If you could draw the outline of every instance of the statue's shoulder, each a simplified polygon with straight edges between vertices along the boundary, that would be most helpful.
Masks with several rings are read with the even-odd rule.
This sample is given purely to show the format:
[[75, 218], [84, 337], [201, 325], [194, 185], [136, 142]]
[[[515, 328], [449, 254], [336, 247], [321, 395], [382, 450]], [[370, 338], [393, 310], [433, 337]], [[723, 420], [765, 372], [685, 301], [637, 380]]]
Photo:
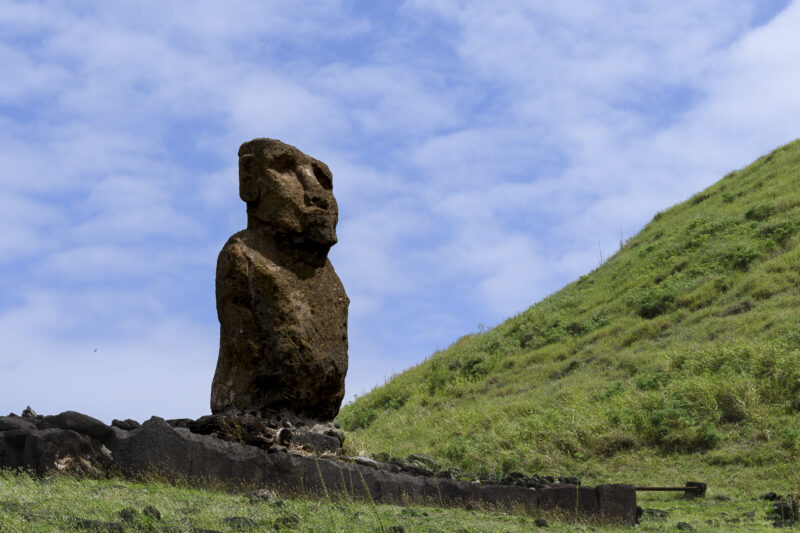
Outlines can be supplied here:
[[257, 271], [264, 273], [269, 273], [280, 268], [271, 256], [269, 249], [264, 247], [260, 240], [259, 236], [250, 230], [246, 229], [237, 233], [230, 237], [223, 247], [219, 255], [218, 262], [218, 266], [223, 264], [230, 265], [235, 265], [234, 268], [248, 270], [253, 268]]
[[246, 229], [236, 233], [229, 238], [224, 245], [220, 253], [220, 257], [225, 256], [239, 256], [248, 255], [252, 253], [258, 253], [257, 238], [252, 231]]
[[243, 230], [230, 237], [223, 246], [218, 257], [218, 267], [224, 264], [237, 265], [244, 268], [251, 247], [249, 241], [247, 230]]
[[232, 251], [232, 249], [238, 248], [249, 247], [252, 240], [252, 237], [247, 229], [244, 229], [234, 234], [227, 240], [223, 246], [222, 253]]

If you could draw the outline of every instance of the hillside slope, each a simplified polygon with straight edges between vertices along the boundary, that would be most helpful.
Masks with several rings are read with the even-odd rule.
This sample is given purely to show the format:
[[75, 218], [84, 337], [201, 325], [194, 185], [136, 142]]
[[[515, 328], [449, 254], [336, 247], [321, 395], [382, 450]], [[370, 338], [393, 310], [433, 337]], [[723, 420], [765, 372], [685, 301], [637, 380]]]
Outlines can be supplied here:
[[602, 478], [617, 468], [635, 472], [657, 458], [700, 457], [701, 464], [759, 466], [797, 461], [800, 449], [800, 141], [795, 141], [722, 178], [717, 184], [660, 214], [603, 265], [488, 332], [468, 335], [343, 408], [338, 419], [348, 434], [350, 451], [403, 457], [418, 452], [430, 454], [447, 466], [474, 472], [573, 472]]

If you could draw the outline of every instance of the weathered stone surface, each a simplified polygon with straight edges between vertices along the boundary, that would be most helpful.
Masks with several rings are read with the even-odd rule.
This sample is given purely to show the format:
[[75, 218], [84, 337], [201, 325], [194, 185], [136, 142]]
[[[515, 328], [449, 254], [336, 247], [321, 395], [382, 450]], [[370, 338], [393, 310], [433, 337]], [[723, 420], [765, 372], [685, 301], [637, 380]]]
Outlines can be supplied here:
[[423, 465], [429, 470], [433, 472], [437, 472], [442, 469], [440, 464], [433, 458], [424, 454], [416, 453], [408, 456], [408, 460], [414, 462], [419, 463]]
[[179, 418], [177, 419], [167, 419], [167, 423], [173, 427], [190, 427], [188, 426], [196, 421], [188, 418]]
[[294, 430], [292, 437], [293, 443], [310, 451], [314, 451], [319, 453], [326, 452], [338, 452], [341, 448], [341, 441], [336, 437], [312, 431]]
[[595, 491], [597, 495], [600, 513], [609, 519], [617, 520], [623, 523], [632, 524], [636, 522], [637, 517], [636, 494], [634, 486], [625, 484], [606, 484], [596, 486]]
[[73, 411], [66, 411], [56, 415], [43, 417], [40, 427], [45, 428], [69, 429], [91, 437], [103, 438], [111, 432], [111, 428], [99, 420], [84, 414]]
[[329, 425], [317, 424], [310, 428], [301, 422], [297, 427], [287, 420], [279, 421], [250, 416], [230, 415], [206, 415], [195, 421], [191, 420], [177, 424], [170, 420], [166, 422], [173, 427], [187, 427], [191, 432], [203, 435], [214, 435], [221, 439], [250, 445], [269, 450], [274, 445], [286, 446], [290, 444], [297, 448], [317, 452], [336, 452], [341, 449], [342, 439], [337, 435], [332, 437], [329, 433], [342, 433]]
[[127, 419], [123, 420], [113, 419], [111, 425], [117, 427], [121, 429], [129, 431], [137, 428], [140, 426], [139, 422], [131, 419]]
[[332, 193], [332, 174], [326, 165], [279, 141], [267, 139], [256, 139], [242, 145], [239, 151], [240, 198], [247, 203], [248, 228], [231, 236], [218, 257], [216, 280], [217, 309], [221, 327], [219, 356], [211, 392], [211, 409], [214, 414], [249, 414], [267, 417], [283, 408], [312, 419], [330, 420], [337, 414], [344, 395], [344, 380], [347, 369], [347, 312], [349, 300], [327, 256], [330, 247], [336, 243], [337, 205]]
[[0, 431], [14, 430], [19, 429], [35, 429], [36, 425], [28, 419], [17, 416], [8, 416], [6, 417], [0, 417]]
[[107, 457], [100, 451], [100, 445], [95, 445], [90, 437], [71, 430], [53, 428], [49, 429], [23, 429], [0, 432], [0, 465], [15, 468], [25, 468], [41, 475], [51, 470], [96, 473], [107, 461]]
[[261, 502], [274, 501], [274, 497], [271, 491], [267, 489], [263, 488], [262, 489], [258, 489], [248, 494], [248, 498], [251, 503], [257, 503]]
[[160, 511], [156, 507], [149, 505], [144, 508], [142, 512], [146, 516], [154, 520], [158, 521], [162, 521], [162, 516]]
[[137, 511], [132, 508], [126, 508], [117, 512], [117, 516], [119, 516], [122, 521], [126, 523], [135, 523], [137, 516]]

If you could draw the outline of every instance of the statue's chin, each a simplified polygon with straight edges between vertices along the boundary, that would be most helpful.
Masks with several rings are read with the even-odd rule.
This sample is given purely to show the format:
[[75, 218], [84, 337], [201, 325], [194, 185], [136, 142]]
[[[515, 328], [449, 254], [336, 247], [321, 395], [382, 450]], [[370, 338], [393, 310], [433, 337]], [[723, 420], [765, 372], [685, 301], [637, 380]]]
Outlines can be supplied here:
[[338, 242], [335, 236], [323, 236], [322, 238], [312, 239], [308, 239], [312, 246], [320, 248], [324, 248], [327, 252], [330, 248]]
[[305, 264], [316, 268], [324, 265], [330, 248], [336, 243], [336, 239], [335, 232], [332, 236], [329, 232], [315, 232], [307, 229], [304, 233], [297, 233], [291, 232], [281, 233], [279, 232], [274, 234], [275, 242], [278, 247], [286, 256]]
[[334, 228], [329, 225], [316, 225], [314, 226], [306, 227], [303, 236], [304, 240], [318, 247], [326, 247], [328, 249], [337, 243], [337, 239]]

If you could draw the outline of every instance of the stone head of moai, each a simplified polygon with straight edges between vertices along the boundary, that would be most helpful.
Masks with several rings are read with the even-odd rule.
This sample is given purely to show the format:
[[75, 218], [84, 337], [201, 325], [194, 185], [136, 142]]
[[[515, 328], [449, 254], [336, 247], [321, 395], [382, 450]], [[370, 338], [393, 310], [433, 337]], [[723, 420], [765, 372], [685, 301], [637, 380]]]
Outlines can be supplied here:
[[327, 165], [301, 152], [297, 148], [272, 139], [257, 139], [244, 143], [239, 150], [239, 196], [247, 205], [248, 229], [265, 231], [272, 234], [277, 244], [296, 260], [307, 262], [311, 267], [323, 264], [329, 250], [337, 241], [335, 228], [338, 220], [338, 207], [332, 192], [332, 175]]
[[329, 250], [337, 241], [335, 229], [338, 218], [338, 208], [332, 192], [332, 174], [325, 164], [280, 141], [268, 139], [256, 139], [243, 144], [239, 151], [239, 191], [241, 199], [247, 204], [247, 228], [233, 235], [224, 246], [218, 258], [216, 278], [217, 309], [221, 327], [219, 356], [211, 393], [211, 409], [214, 414], [233, 414], [269, 417], [285, 411], [314, 420], [330, 420], [337, 414], [344, 395], [344, 380], [347, 369], [347, 295], [327, 256]]

